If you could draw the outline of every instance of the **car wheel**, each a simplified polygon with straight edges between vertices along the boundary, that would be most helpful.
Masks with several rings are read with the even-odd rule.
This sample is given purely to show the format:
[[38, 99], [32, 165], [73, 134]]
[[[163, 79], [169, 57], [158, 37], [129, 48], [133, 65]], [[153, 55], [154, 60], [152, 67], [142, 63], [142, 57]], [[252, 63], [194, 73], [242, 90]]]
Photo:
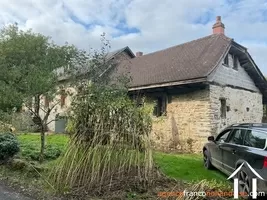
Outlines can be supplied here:
[[[244, 167], [242, 167], [238, 174], [238, 179], [239, 185], [238, 183], [239, 193], [242, 194], [243, 199], [245, 199], [250, 200], [252, 197], [250, 195], [252, 191], [252, 180], [249, 174], [247, 169]], [[248, 195], [245, 195], [246, 194]]]
[[210, 155], [208, 151], [209, 150], [205, 150], [203, 154], [204, 167], [207, 169], [212, 169], [213, 167], [210, 160]]

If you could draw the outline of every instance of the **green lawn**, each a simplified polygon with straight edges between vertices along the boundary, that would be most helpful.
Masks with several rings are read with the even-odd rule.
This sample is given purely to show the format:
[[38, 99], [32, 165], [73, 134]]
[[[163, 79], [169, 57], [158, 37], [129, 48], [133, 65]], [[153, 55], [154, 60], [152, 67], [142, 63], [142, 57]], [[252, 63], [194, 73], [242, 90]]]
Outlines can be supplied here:
[[[52, 168], [57, 164], [57, 158], [65, 151], [66, 145], [69, 139], [67, 135], [59, 134], [55, 134], [46, 136], [45, 162], [41, 164], [37, 162], [40, 150], [40, 134], [20, 134], [17, 135], [20, 145], [20, 151], [18, 160], [27, 163], [27, 167], [21, 169], [16, 167], [16, 169], [4, 166], [5, 165], [0, 166], [0, 178], [8, 178], [11, 183], [17, 185], [21, 185], [25, 188], [29, 188], [35, 192], [39, 196], [47, 197], [48, 193], [45, 191], [52, 191], [51, 196], [54, 191], [49, 183], [47, 178], [50, 173]], [[227, 177], [216, 170], [206, 170], [203, 165], [202, 156], [198, 154], [169, 154], [158, 152], [154, 152], [153, 155], [155, 163], [163, 173], [169, 177], [177, 179], [180, 181], [184, 181], [191, 185], [205, 179], [205, 187], [212, 188], [224, 188], [226, 192], [231, 189], [230, 182], [226, 181]], [[37, 168], [40, 173], [35, 173]], [[169, 186], [162, 186], [167, 187], [166, 191]]]
[[154, 155], [154, 159], [155, 163], [159, 166], [163, 173], [170, 177], [171, 177], [187, 181], [196, 181], [204, 179], [209, 180], [214, 180], [214, 179], [219, 181], [226, 182], [227, 177], [223, 174], [216, 170], [208, 170], [204, 168], [203, 163], [202, 155], [200, 154], [167, 154], [156, 152]]
[[[20, 156], [25, 159], [28, 160], [38, 160], [39, 156], [40, 148], [40, 134], [21, 134], [17, 136], [20, 143], [21, 153], [20, 151]], [[51, 135], [45, 136], [46, 140], [45, 160], [53, 160], [59, 157], [59, 155], [63, 152], [65, 148], [69, 138], [65, 135], [61, 134], [55, 134]]]
[[[206, 170], [203, 165], [202, 155], [198, 154], [166, 154], [158, 152], [154, 152], [154, 160], [157, 166], [161, 169], [163, 173], [170, 177], [182, 180], [189, 181], [195, 181], [205, 179], [210, 180], [214, 180], [225, 182], [227, 177], [218, 171], [216, 170]], [[18, 136], [21, 148], [21, 157], [28, 160], [38, 160], [39, 153], [40, 149], [40, 134], [22, 134]], [[55, 134], [46, 136], [46, 145], [45, 160], [54, 160], [64, 151], [69, 138], [65, 135], [61, 134]]]

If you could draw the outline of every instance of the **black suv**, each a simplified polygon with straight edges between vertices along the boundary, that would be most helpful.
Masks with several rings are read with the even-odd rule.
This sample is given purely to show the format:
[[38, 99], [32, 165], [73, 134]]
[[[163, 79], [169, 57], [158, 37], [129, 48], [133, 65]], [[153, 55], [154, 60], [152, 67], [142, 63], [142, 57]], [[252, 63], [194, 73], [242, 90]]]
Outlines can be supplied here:
[[[265, 195], [267, 195], [267, 124], [237, 124], [228, 127], [221, 132], [216, 138], [213, 136], [208, 137], [209, 142], [204, 145], [203, 150], [204, 162], [204, 166], [208, 169], [214, 167], [218, 169], [229, 176], [243, 163], [247, 163], [265, 180], [258, 179], [257, 182], [258, 186], [257, 191], [260, 192], [265, 192]], [[245, 192], [250, 195], [252, 191], [252, 178], [256, 178], [255, 174], [252, 171], [248, 165], [244, 165], [241, 169], [237, 174], [239, 182], [239, 192]]]

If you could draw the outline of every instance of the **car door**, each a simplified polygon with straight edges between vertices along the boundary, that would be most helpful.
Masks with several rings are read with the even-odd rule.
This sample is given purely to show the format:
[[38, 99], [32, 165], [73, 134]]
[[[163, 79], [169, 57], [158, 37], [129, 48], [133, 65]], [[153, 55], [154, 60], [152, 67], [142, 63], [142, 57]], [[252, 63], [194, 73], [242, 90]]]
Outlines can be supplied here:
[[222, 131], [216, 138], [214, 144], [210, 146], [210, 151], [209, 149], [211, 156], [211, 161], [214, 166], [218, 168], [222, 169], [223, 165], [222, 164], [222, 151], [221, 146], [224, 145], [225, 142], [229, 136], [232, 130], [233, 129], [229, 129]]
[[224, 144], [222, 147], [221, 145], [223, 161], [222, 162], [224, 170], [229, 174], [232, 174], [230, 173], [234, 172], [236, 163], [244, 154], [244, 145], [243, 147], [244, 139], [247, 130], [243, 129], [235, 128], [237, 129], [233, 129], [233, 130], [228, 138], [228, 139]]

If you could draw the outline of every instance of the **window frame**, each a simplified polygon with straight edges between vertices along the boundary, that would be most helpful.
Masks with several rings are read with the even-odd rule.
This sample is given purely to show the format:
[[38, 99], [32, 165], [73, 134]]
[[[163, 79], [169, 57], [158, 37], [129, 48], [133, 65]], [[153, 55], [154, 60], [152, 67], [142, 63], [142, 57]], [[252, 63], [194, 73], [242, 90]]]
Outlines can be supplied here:
[[[220, 98], [220, 115], [221, 119], [226, 119], [227, 117], [227, 102], [226, 98]], [[223, 103], [224, 101], [224, 105]]]
[[[229, 57], [228, 53], [227, 53], [223, 60], [223, 64], [228, 67], [229, 67]], [[226, 63], [226, 61], [227, 61], [227, 62]]]
[[156, 102], [153, 112], [153, 116], [157, 117], [166, 116], [167, 106], [168, 102], [167, 104], [168, 99], [166, 95], [161, 95], [153, 97], [155, 98], [154, 101]]
[[50, 104], [50, 100], [49, 99], [45, 94], [44, 99], [44, 106], [45, 108], [49, 108]]
[[60, 101], [60, 105], [62, 109], [66, 104], [66, 100], [67, 96], [66, 90], [62, 89], [61, 92]]
[[[234, 129], [228, 129], [224, 130], [221, 132], [219, 134], [215, 139], [215, 142], [218, 143], [228, 143], [229, 137], [231, 134], [233, 130]], [[223, 142], [217, 140], [219, 139], [224, 135], [227, 133], [228, 132], [229, 132], [228, 136], [226, 138]]]
[[236, 55], [232, 54], [233, 64], [233, 69], [237, 71], [238, 71], [238, 57]]

